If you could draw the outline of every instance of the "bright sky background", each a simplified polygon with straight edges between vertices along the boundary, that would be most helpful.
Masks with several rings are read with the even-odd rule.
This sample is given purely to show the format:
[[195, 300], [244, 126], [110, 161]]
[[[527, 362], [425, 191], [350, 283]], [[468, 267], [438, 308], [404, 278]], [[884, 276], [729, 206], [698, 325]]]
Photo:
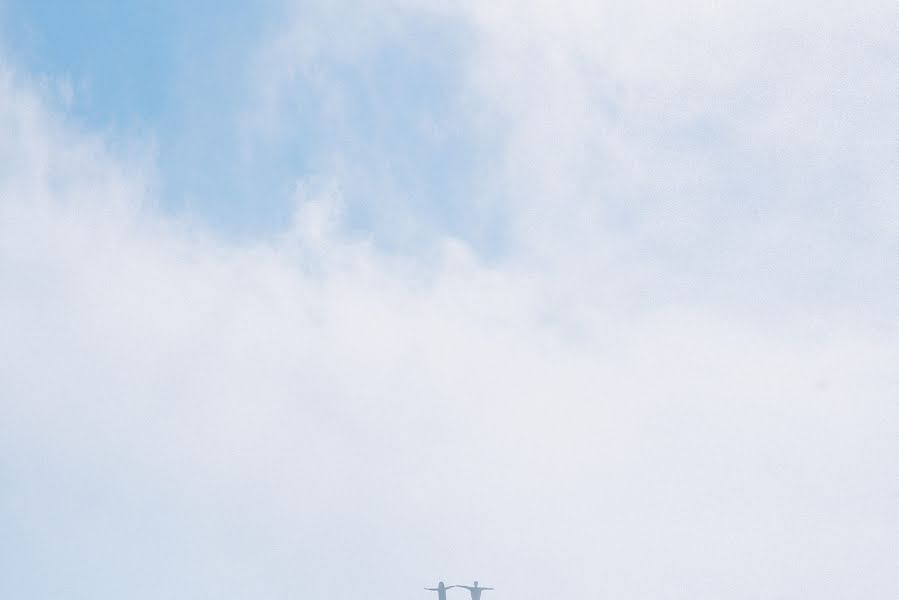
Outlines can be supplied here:
[[401, 0], [334, 2], [0, 1], [0, 597], [24, 600], [350, 598], [431, 600], [436, 582], [492, 585], [482, 600], [764, 598], [899, 598], [899, 83], [899, 5], [890, 1], [825, 2], [562, 2]]

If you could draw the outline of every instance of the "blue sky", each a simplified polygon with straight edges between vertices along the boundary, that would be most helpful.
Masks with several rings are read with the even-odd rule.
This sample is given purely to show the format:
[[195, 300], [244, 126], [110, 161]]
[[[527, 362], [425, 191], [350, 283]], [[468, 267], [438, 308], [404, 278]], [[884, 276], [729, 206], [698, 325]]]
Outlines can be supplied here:
[[[362, 229], [375, 227], [379, 217], [368, 196], [373, 181], [396, 208], [417, 215], [427, 226], [462, 233], [468, 224], [459, 206], [471, 192], [471, 178], [477, 151], [458, 123], [454, 125], [455, 93], [465, 55], [465, 38], [450, 24], [418, 17], [413, 25], [400, 23], [400, 35], [376, 47], [358, 63], [350, 63], [345, 56], [324, 54], [316, 65], [315, 81], [299, 81], [291, 90], [291, 108], [275, 132], [262, 136], [247, 130], [246, 114], [255, 108], [253, 71], [261, 39], [275, 33], [288, 8], [276, 2], [246, 3], [115, 2], [57, 3], [5, 2], [4, 37], [11, 56], [31, 72], [66, 82], [73, 90], [67, 111], [75, 122], [106, 131], [113, 140], [151, 139], [161, 174], [162, 200], [168, 209], [190, 213], [235, 236], [270, 233], [284, 227], [293, 209], [291, 199], [296, 181], [328, 173], [339, 155], [340, 167], [367, 179], [365, 184], [346, 182], [351, 224]], [[315, 88], [315, 84], [339, 86], [343, 104], [335, 111]], [[437, 138], [420, 130], [424, 118], [444, 128]]]
[[899, 182], [896, 7], [895, 2], [548, 2], [407, 0], [235, 2], [0, 2], [0, 577], [2, 598], [429, 598], [436, 581], [495, 586], [482, 600], [522, 598], [895, 598], [899, 347]]
[[[236, 145], [234, 121], [242, 98], [247, 53], [252, 49], [253, 36], [267, 24], [268, 14], [240, 9], [239, 3], [120, 2], [4, 2], [4, 36], [11, 55], [34, 72], [67, 81], [73, 91], [69, 112], [76, 121], [92, 128], [109, 131], [112, 138], [150, 137], [154, 142], [164, 177], [166, 204], [173, 208], [193, 208], [223, 226], [239, 222], [260, 225], [278, 217], [275, 206], [262, 206], [266, 215], [255, 220], [257, 212], [240, 203], [241, 193], [233, 188], [241, 179], [222, 177], [241, 168], [239, 157], [229, 149]], [[215, 198], [221, 201], [208, 200], [195, 207], [198, 198]]]

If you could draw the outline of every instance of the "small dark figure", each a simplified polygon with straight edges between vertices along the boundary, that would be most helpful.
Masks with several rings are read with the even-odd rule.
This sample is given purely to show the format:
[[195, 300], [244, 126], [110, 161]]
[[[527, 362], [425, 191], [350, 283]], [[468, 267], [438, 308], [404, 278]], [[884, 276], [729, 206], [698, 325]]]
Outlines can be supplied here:
[[444, 582], [440, 581], [437, 588], [423, 588], [430, 591], [438, 591], [438, 600], [446, 600], [446, 590], [458, 586], [445, 586]]
[[457, 587], [461, 587], [469, 590], [471, 596], [471, 600], [480, 600], [482, 590], [492, 590], [495, 588], [485, 587], [479, 587], [478, 582], [474, 581], [474, 586], [454, 586]]

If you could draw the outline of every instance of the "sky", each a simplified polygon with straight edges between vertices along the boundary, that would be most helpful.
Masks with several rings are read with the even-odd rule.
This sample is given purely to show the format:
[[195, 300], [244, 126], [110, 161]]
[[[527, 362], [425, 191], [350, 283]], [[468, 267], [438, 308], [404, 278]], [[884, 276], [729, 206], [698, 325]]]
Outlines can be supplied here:
[[404, 0], [215, 2], [0, 1], [0, 597], [23, 599], [432, 598], [435, 583], [488, 585], [484, 600], [619, 598], [635, 599], [896, 598], [899, 593], [899, 199], [899, 9], [894, 2], [686, 2]]

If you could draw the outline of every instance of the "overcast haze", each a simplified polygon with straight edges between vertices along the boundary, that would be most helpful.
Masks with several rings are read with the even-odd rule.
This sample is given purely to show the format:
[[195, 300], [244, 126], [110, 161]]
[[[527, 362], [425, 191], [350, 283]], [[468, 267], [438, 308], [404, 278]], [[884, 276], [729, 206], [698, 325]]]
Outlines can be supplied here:
[[[433, 599], [436, 583], [494, 586], [482, 599], [896, 599], [899, 595], [899, 42], [896, 2], [508, 2], [504, 1], [262, 2], [253, 8], [230, 2], [0, 2], [0, 597], [14, 599]], [[466, 600], [467, 590], [451, 589], [448, 600]]]

